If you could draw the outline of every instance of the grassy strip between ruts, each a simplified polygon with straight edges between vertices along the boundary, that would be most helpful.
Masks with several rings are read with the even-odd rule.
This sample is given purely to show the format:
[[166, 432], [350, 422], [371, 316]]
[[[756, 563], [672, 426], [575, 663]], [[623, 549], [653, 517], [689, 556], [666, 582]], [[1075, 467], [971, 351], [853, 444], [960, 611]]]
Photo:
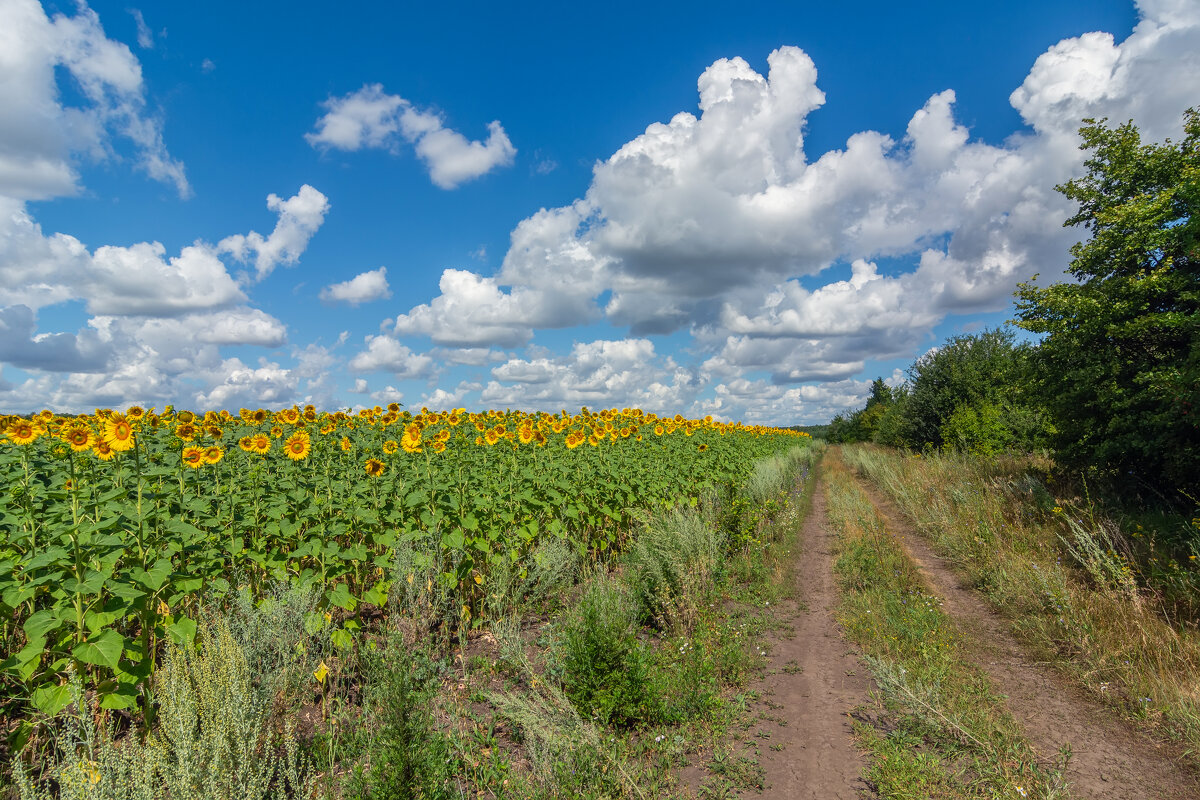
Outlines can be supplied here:
[[1200, 764], [1200, 696], [1195, 675], [1200, 674], [1200, 634], [1195, 621], [1200, 610], [1200, 538], [1200, 521], [1165, 515], [1120, 520], [1106, 515], [1085, 498], [1058, 498], [1049, 490], [1045, 462], [1032, 457], [983, 458], [956, 453], [913, 455], [870, 445], [842, 449], [844, 461], [889, 494], [943, 557], [947, 557], [1011, 624], [1013, 631], [1037, 659], [1053, 663], [1097, 701], [1117, 710], [1136, 726], [1180, 746], [1192, 768]]
[[866, 710], [854, 727], [861, 744], [869, 751], [871, 762], [865, 775], [883, 798], [1061, 797], [1062, 793], [1061, 765], [1040, 765], [1014, 719], [1008, 713], [985, 673], [970, 663], [963, 633], [940, 607], [939, 599], [930, 593], [911, 558], [888, 529], [839, 457], [827, 458], [824, 467], [829, 517], [837, 536], [835, 571], [842, 597], [838, 616], [849, 637], [859, 645], [880, 689], [877, 708]]
[[[520, 574], [495, 584], [493, 623], [482, 632], [418, 623], [427, 609], [401, 592], [348, 646], [332, 645], [325, 633], [304, 626], [318, 598], [290, 588], [264, 603], [244, 601], [206, 612], [201, 627], [202, 648], [177, 647], [158, 680], [164, 727], [145, 739], [92, 716], [86, 695], [46, 728], [41, 755], [19, 775], [15, 795], [24, 798], [360, 798], [553, 798], [665, 797], [681, 792], [676, 772], [686, 764], [711, 760], [703, 794], [718, 797], [756, 784], [762, 771], [729, 741], [752, 697], [746, 684], [763, 663], [765, 631], [775, 623], [771, 607], [790, 590], [791, 548], [812, 489], [812, 469], [820, 450], [804, 448], [760, 461], [748, 482], [735, 496], [657, 514], [643, 522], [626, 553], [608, 562], [588, 561], [566, 545], [539, 550]], [[416, 585], [405, 552], [395, 553], [396, 583]], [[307, 672], [317, 654], [322, 654], [317, 672]], [[794, 491], [804, 475], [806, 492]]]

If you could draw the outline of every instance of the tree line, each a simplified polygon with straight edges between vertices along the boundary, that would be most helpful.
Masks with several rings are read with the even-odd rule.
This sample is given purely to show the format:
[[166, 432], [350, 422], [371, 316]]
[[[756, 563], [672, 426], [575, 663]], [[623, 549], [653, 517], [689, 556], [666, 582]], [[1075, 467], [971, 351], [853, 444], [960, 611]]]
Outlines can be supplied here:
[[[834, 417], [825, 435], [832, 442], [871, 441], [910, 449], [952, 448], [984, 455], [1048, 448], [1060, 466], [1086, 472], [1129, 494], [1153, 493], [1174, 503], [1200, 504], [1200, 245], [1200, 112], [1187, 110], [1182, 141], [1144, 144], [1133, 122], [1109, 128], [1105, 120], [1084, 120], [1081, 148], [1089, 153], [1084, 175], [1055, 188], [1079, 206], [1063, 225], [1084, 228], [1090, 235], [1071, 249], [1070, 280], [1039, 287], [1034, 279], [1018, 286], [1014, 324], [976, 334], [956, 336], [917, 359], [908, 369], [906, 382], [894, 388], [877, 378], [864, 408]], [[1013, 325], [1041, 338], [1019, 342]]]

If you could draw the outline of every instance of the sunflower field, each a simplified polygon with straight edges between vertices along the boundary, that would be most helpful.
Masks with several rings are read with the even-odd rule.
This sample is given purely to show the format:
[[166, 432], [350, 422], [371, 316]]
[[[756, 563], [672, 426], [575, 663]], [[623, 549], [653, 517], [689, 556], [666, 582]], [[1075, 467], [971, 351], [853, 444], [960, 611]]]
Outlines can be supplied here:
[[[409, 413], [395, 405], [353, 413], [319, 413], [313, 407], [197, 413], [168, 407], [160, 413], [138, 407], [71, 417], [48, 412], [0, 421], [0, 683], [5, 713], [56, 713], [70, 701], [69, 671], [82, 675], [105, 709], [134, 708], [164, 642], [194, 638], [201, 604], [239, 590], [255, 595], [281, 584], [318, 586], [323, 595], [315, 626], [338, 619], [335, 639], [354, 636], [360, 606], [384, 606], [395, 591], [452, 596], [457, 625], [479, 625], [492, 576], [520, 565], [546, 536], [565, 540], [580, 551], [597, 555], [620, 547], [638, 518], [649, 508], [695, 502], [704, 490], [729, 494], [746, 479], [756, 459], [801, 443], [805, 436], [792, 431], [648, 414], [634, 410], [550, 414], [513, 411]], [[405, 571], [395, 569], [398, 549], [412, 556]]]

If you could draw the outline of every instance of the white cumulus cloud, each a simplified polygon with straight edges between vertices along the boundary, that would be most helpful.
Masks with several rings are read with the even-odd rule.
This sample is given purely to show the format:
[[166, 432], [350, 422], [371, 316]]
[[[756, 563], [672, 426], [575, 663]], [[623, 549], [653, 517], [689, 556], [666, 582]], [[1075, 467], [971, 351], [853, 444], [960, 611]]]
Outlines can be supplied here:
[[354, 151], [366, 148], [376, 148], [397, 151], [401, 141], [407, 142], [426, 165], [433, 183], [443, 189], [451, 189], [485, 174], [496, 168], [512, 165], [517, 152], [500, 123], [494, 120], [488, 124], [488, 135], [485, 141], [470, 140], [455, 130], [445, 127], [441, 115], [432, 111], [419, 109], [403, 97], [386, 93], [381, 84], [367, 84], [357, 91], [340, 97], [331, 97], [322, 104], [327, 111], [317, 122], [314, 131], [304, 136], [313, 147]]
[[358, 274], [350, 280], [330, 285], [320, 291], [320, 300], [333, 304], [339, 303], [356, 306], [366, 302], [390, 298], [391, 293], [386, 276], [386, 266]]

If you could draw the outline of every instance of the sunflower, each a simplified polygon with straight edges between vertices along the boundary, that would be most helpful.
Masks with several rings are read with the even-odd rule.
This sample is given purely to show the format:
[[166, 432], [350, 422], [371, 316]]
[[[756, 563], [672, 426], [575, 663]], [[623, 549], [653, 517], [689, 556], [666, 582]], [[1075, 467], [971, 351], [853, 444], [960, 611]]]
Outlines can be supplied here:
[[224, 450], [220, 446], [213, 445], [204, 449], [204, 459], [206, 464], [216, 464], [221, 460], [224, 454]]
[[665, 431], [663, 424], [657, 424], [654, 428], [654, 432], [656, 436], [662, 436]]
[[282, 426], [276, 425], [271, 428], [270, 433], [272, 437], [277, 438], [281, 438], [284, 432]]
[[698, 446], [698, 450], [701, 452], [707, 451], [708, 449], [708, 445], [704, 443], [703, 443]]
[[594, 447], [598, 447], [602, 439], [593, 434], [587, 438], [587, 442], [590, 446]]
[[193, 469], [197, 469], [204, 465], [205, 461], [205, 450], [199, 447], [191, 446], [183, 449], [182, 454], [182, 460], [185, 465]]
[[9, 425], [7, 432], [7, 437], [18, 445], [28, 445], [38, 438], [41, 434], [41, 428], [29, 420], [19, 419]]
[[127, 417], [132, 420], [139, 420], [146, 414], [145, 409], [137, 405], [133, 405], [127, 409], [126, 414]]
[[287, 456], [294, 461], [299, 461], [307, 458], [311, 451], [311, 440], [309, 435], [306, 431], [300, 430], [292, 434], [284, 443], [284, 449]]
[[518, 437], [521, 444], [528, 444], [533, 439], [534, 435], [532, 428], [528, 425], [522, 425], [518, 431]]
[[195, 415], [191, 411], [183, 410], [178, 413], [177, 418], [180, 423], [193, 423], [195, 419]]
[[91, 431], [88, 427], [72, 426], [65, 430], [62, 437], [71, 447], [72, 451], [77, 452], [82, 452], [90, 449], [94, 443], [94, 439]]
[[258, 433], [252, 439], [252, 447], [253, 451], [259, 454], [265, 454], [271, 449], [271, 440], [266, 434]]
[[377, 459], [371, 458], [366, 461], [365, 466], [365, 471], [372, 477], [378, 477], [382, 475], [385, 469], [385, 465]]
[[215, 440], [219, 440], [222, 438], [224, 431], [218, 425], [210, 425], [205, 428], [207, 434]]
[[487, 430], [484, 437], [486, 442], [489, 446], [495, 444], [501, 437], [501, 432], [496, 428]]
[[175, 430], [175, 435], [183, 441], [188, 442], [193, 441], [197, 433], [197, 430], [195, 425], [191, 423], [184, 423], [177, 426]]
[[250, 436], [244, 436], [239, 439], [238, 444], [241, 449], [247, 452], [253, 452], [255, 448], [253, 440]]
[[422, 452], [421, 440], [422, 436], [422, 429], [420, 425], [414, 423], [407, 426], [401, 440], [401, 445], [406, 452], [413, 453]]
[[436, 453], [441, 453], [445, 451], [446, 447], [445, 443], [441, 441], [436, 441], [431, 445], [431, 449]]
[[301, 415], [299, 410], [293, 407], [282, 411], [275, 418], [286, 424], [295, 425], [300, 421]]
[[268, 414], [266, 410], [260, 408], [250, 411], [250, 420], [256, 424], [261, 424], [266, 421]]
[[350, 441], [348, 437], [343, 437], [340, 442], [339, 446], [343, 452], [347, 452], [351, 450], [353, 446], [352, 442]]
[[115, 451], [102, 439], [97, 439], [94, 448], [96, 454], [102, 461], [110, 461], [115, 455]]
[[121, 414], [113, 414], [104, 421], [102, 437], [112, 450], [119, 452], [128, 450], [134, 447], [135, 442], [133, 428], [130, 422]]
[[336, 430], [336, 423], [330, 420], [325, 422], [320, 428], [320, 432], [322, 435], [326, 435]]
[[387, 407], [388, 411], [394, 413], [398, 413], [400, 410], [400, 404], [395, 402], [390, 402]]

